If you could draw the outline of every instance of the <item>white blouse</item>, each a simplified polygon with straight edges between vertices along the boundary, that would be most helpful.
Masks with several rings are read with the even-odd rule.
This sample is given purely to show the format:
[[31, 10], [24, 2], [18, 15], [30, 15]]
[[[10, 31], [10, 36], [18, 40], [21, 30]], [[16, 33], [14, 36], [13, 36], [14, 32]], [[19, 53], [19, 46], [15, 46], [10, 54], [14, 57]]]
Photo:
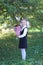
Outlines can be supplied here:
[[[22, 38], [25, 37], [27, 33], [27, 29], [26, 26], [25, 26], [21, 29], [21, 31], [24, 29], [24, 31], [23, 34], [18, 36], [19, 38]], [[24, 28], [25, 28], [25, 29]]]

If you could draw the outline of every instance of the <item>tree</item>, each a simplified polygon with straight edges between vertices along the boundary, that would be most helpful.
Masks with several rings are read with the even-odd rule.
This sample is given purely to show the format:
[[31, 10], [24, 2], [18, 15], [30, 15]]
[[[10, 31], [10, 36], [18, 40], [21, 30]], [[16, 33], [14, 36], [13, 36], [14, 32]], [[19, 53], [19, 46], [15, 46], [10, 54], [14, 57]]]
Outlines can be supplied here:
[[[17, 19], [15, 19], [15, 16], [20, 16], [20, 17], [27, 16], [27, 15], [34, 15], [34, 16], [37, 18], [37, 17], [40, 18], [39, 15], [41, 15], [40, 12], [38, 12], [38, 9], [40, 11], [39, 7], [40, 8], [40, 5], [42, 7], [40, 3], [42, 0], [0, 0], [0, 15], [3, 15], [3, 17], [4, 19], [7, 19], [8, 16], [10, 16], [13, 19], [13, 21]], [[35, 16], [36, 15], [36, 16]], [[38, 15], [38, 16], [37, 16]]]

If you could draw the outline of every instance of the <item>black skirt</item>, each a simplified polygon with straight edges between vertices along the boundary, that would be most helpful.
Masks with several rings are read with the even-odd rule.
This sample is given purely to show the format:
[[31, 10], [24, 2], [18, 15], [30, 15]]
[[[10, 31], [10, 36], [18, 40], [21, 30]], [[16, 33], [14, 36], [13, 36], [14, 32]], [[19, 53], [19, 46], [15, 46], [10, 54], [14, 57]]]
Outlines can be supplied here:
[[26, 36], [22, 38], [20, 38], [19, 43], [19, 48], [27, 48], [27, 37]]

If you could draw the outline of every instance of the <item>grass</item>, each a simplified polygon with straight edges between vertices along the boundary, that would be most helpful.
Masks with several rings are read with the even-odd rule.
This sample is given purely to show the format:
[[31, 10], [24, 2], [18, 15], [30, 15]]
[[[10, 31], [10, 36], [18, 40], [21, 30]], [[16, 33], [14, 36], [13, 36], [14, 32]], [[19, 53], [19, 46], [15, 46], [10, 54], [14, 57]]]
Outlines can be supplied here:
[[0, 38], [0, 65], [43, 65], [43, 33], [41, 32], [35, 32], [33, 33], [29, 33], [28, 36], [28, 48], [26, 49], [27, 53], [27, 57], [26, 61], [22, 61], [21, 56], [20, 49], [18, 49], [18, 39], [15, 38], [17, 37], [13, 34], [8, 34], [4, 35], [1, 37]]

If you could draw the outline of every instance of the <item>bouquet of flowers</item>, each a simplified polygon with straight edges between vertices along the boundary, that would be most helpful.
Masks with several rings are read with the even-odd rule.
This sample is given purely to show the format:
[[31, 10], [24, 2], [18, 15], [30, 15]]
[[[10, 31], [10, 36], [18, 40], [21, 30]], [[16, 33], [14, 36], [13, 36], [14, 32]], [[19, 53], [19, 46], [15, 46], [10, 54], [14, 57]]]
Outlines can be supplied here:
[[17, 36], [20, 35], [21, 27], [18, 25], [17, 24], [14, 28], [14, 30]]

